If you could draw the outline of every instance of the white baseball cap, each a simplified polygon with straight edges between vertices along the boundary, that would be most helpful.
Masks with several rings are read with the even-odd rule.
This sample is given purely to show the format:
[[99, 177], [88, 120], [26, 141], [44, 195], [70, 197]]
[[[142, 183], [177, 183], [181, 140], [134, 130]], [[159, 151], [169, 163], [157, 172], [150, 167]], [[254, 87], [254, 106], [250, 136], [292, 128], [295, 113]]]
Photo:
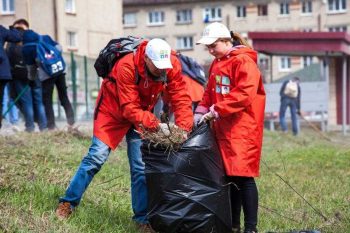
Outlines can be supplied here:
[[169, 44], [165, 41], [161, 39], [156, 38], [151, 40], [147, 43], [145, 52], [147, 56], [151, 59], [153, 64], [159, 69], [164, 69], [173, 68], [170, 58], [171, 56], [171, 48]]
[[203, 31], [202, 37], [198, 42], [197, 40], [196, 44], [201, 44], [208, 45], [212, 44], [220, 38], [231, 38], [230, 32], [227, 27], [223, 24], [216, 22], [214, 22], [205, 27], [205, 28]]

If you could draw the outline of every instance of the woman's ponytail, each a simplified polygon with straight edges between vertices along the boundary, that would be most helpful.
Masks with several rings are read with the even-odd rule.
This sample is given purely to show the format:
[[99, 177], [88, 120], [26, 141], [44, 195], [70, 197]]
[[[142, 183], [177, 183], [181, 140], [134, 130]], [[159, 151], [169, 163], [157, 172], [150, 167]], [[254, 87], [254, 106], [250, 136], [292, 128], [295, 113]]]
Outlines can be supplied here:
[[242, 45], [243, 45], [249, 48], [252, 48], [246, 40], [239, 34], [232, 31], [230, 31], [230, 33], [232, 40], [233, 46]]

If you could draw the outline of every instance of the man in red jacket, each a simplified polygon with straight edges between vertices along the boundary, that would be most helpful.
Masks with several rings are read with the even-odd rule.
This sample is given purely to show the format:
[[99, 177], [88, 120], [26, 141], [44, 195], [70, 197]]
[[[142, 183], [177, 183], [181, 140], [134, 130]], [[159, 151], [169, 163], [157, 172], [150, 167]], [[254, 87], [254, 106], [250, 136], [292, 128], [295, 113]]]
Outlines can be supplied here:
[[89, 151], [82, 161], [66, 192], [65, 196], [59, 200], [59, 205], [56, 211], [57, 217], [65, 219], [71, 214], [74, 207], [78, 205], [84, 192], [94, 176], [100, 169], [109, 156], [111, 149], [115, 149], [126, 134], [127, 147], [131, 176], [131, 187], [132, 205], [134, 213], [133, 219], [144, 228], [149, 223], [146, 217], [147, 211], [147, 193], [143, 162], [140, 149], [141, 143], [140, 136], [133, 130], [141, 125], [147, 130], [162, 130], [166, 125], [161, 123], [152, 112], [154, 106], [161, 93], [165, 92], [169, 96], [175, 115], [175, 124], [186, 132], [191, 130], [193, 123], [193, 116], [191, 106], [192, 102], [186, 91], [185, 83], [181, 77], [181, 65], [175, 53], [165, 41], [160, 39], [154, 39], [141, 43], [135, 53], [128, 54], [116, 62], [108, 78], [104, 79], [97, 99], [94, 120], [94, 133]]

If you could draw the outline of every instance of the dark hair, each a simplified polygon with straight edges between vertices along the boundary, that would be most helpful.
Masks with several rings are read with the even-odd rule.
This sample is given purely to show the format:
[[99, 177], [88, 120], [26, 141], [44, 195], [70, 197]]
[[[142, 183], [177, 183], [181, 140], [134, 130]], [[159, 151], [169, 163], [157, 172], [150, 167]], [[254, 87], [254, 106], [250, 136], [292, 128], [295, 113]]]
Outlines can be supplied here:
[[22, 24], [29, 28], [29, 24], [28, 21], [22, 18], [17, 20], [13, 23], [13, 26], [17, 24]]
[[294, 78], [293, 76], [293, 80], [296, 81], [300, 81], [300, 78], [295, 76]]

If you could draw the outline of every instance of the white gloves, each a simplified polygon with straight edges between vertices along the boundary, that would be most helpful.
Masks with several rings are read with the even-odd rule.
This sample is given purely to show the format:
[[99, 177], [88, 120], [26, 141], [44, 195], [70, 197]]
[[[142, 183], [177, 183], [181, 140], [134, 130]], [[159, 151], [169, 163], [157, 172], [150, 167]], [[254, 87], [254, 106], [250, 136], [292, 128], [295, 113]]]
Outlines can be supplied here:
[[203, 115], [200, 120], [198, 124], [201, 124], [202, 122], [206, 122], [211, 120], [215, 118], [215, 116], [210, 110], [209, 112]]
[[170, 136], [170, 130], [168, 124], [164, 123], [159, 123], [159, 130], [166, 136]]

